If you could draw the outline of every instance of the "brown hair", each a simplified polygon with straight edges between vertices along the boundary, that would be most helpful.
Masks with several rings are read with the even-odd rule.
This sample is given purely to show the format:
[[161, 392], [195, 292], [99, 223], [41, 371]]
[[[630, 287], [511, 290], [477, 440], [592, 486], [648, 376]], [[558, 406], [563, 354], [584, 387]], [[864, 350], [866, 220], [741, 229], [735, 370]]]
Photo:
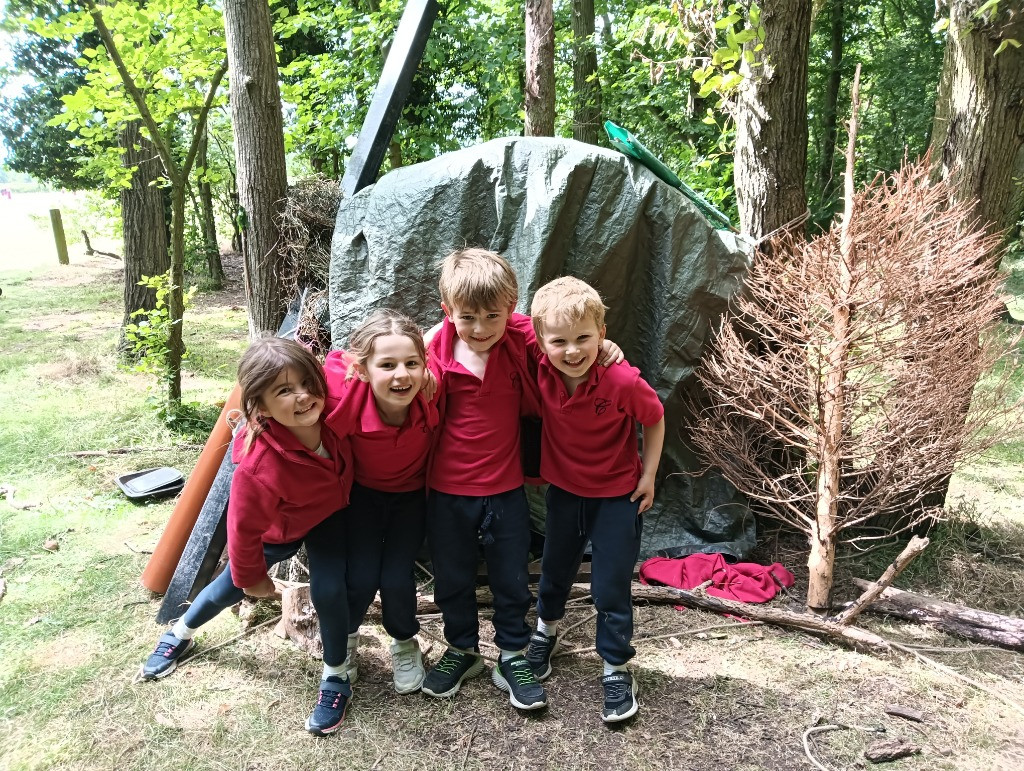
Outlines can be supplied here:
[[284, 369], [292, 367], [309, 383], [309, 393], [318, 398], [325, 399], [327, 389], [325, 376], [321, 365], [310, 351], [295, 341], [269, 336], [254, 341], [243, 354], [238, 367], [237, 378], [240, 389], [240, 409], [246, 421], [245, 453], [249, 451], [253, 442], [265, 428], [265, 419], [259, 414], [260, 398]]
[[514, 271], [505, 259], [494, 252], [480, 248], [464, 248], [451, 253], [442, 261], [439, 288], [441, 299], [449, 309], [457, 307], [469, 310], [492, 310], [515, 304], [518, 298], [518, 285]]
[[427, 357], [421, 329], [414, 321], [407, 316], [391, 309], [378, 309], [360, 324], [349, 336], [347, 351], [350, 355], [351, 360], [363, 367], [371, 355], [376, 341], [380, 337], [390, 335], [404, 336], [412, 340], [418, 354], [425, 364]]
[[558, 319], [577, 322], [589, 317], [594, 320], [599, 330], [605, 323], [605, 307], [598, 292], [591, 286], [579, 279], [567, 276], [555, 279], [538, 289], [532, 301], [531, 310], [532, 323], [538, 336], [543, 333], [542, 325], [545, 317], [552, 316]]

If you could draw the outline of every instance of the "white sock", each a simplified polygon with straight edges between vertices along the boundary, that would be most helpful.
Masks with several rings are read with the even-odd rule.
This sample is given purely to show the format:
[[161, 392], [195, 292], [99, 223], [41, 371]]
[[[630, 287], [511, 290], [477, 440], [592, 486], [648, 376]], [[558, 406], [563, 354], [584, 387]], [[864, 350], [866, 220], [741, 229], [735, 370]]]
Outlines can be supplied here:
[[183, 619], [179, 619], [171, 629], [171, 633], [180, 640], [187, 640], [192, 638], [198, 630], [198, 628], [191, 628], [184, 623]]
[[556, 636], [558, 621], [546, 622], [538, 618], [536, 630], [549, 637]]
[[345, 662], [337, 666], [331, 666], [324, 663], [322, 679], [325, 679], [329, 676], [343, 677], [342, 678], [347, 680], [348, 672], [348, 668]]
[[609, 663], [605, 660], [603, 675], [606, 676], [612, 674], [616, 672], [627, 672], [628, 670], [626, 664], [620, 665], [614, 665]]
[[523, 655], [523, 650], [518, 650], [512, 651], [500, 650], [500, 660], [504, 662], [514, 657]]

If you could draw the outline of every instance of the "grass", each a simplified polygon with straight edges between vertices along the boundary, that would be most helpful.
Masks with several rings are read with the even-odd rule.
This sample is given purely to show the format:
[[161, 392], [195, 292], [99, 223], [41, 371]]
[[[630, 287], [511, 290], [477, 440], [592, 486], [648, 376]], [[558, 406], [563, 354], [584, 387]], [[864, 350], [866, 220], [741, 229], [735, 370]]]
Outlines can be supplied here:
[[[907, 658], [886, 659], [845, 650], [806, 636], [764, 626], [730, 628], [719, 634], [687, 635], [687, 631], [731, 621], [706, 613], [643, 605], [636, 607], [637, 636], [673, 635], [676, 639], [638, 640], [634, 671], [641, 688], [641, 715], [624, 726], [608, 729], [598, 719], [600, 661], [593, 653], [558, 657], [548, 686], [552, 706], [537, 716], [514, 711], [484, 676], [470, 681], [456, 699], [444, 702], [393, 693], [386, 635], [374, 621], [365, 625], [356, 696], [340, 736], [315, 740], [302, 729], [319, 680], [320, 664], [265, 628], [239, 639], [239, 619], [227, 612], [202, 629], [197, 655], [164, 682], [136, 683], [133, 676], [162, 629], [152, 622], [160, 601], [139, 585], [138, 578], [171, 510], [170, 502], [135, 505], [119, 494], [112, 481], [119, 474], [156, 465], [174, 465], [188, 474], [198, 453], [194, 443], [229, 388], [247, 331], [236, 296], [202, 296], [186, 320], [186, 338], [194, 352], [184, 384], [185, 400], [196, 403], [196, 426], [184, 431], [160, 421], [148, 405], [148, 378], [117, 368], [112, 355], [121, 309], [116, 272], [108, 261], [73, 258], [67, 269], [48, 262], [0, 272], [0, 483], [15, 488], [14, 501], [40, 504], [21, 510], [0, 499], [0, 578], [7, 586], [0, 607], [0, 769], [244, 769], [251, 771], [304, 768], [389, 769], [808, 768], [800, 737], [816, 720], [887, 729], [886, 738], [903, 737], [922, 746], [924, 754], [889, 765], [892, 770], [1020, 768], [1024, 760], [1024, 718], [995, 699]], [[973, 466], [955, 479], [954, 492], [969, 499], [932, 533], [933, 543], [899, 585], [990, 608], [1020, 614], [1024, 465], [1013, 449]], [[980, 650], [942, 661], [1011, 695], [1024, 685], [1024, 656]], [[832, 767], [864, 766], [862, 751], [875, 736], [854, 728], [813, 738], [815, 756]], [[926, 645], [964, 645], [924, 628], [866, 617], [864, 624], [892, 639]], [[803, 546], [784, 534], [769, 534], [758, 557], [802, 571]], [[876, 576], [891, 555], [881, 551], [841, 563], [845, 575]], [[926, 712], [926, 722], [915, 728], [883, 712], [893, 702]], [[596, 626], [591, 620], [569, 634], [568, 646], [592, 646]], [[75, 457], [68, 452], [134, 447], [122, 455]], [[567, 624], [586, 618], [591, 607], [570, 610]], [[424, 629], [439, 638], [440, 622], [427, 619]], [[55, 537], [60, 549], [47, 552], [42, 543]], [[427, 655], [434, 662], [442, 652], [436, 643]], [[482, 622], [482, 638], [491, 640], [489, 622]]]

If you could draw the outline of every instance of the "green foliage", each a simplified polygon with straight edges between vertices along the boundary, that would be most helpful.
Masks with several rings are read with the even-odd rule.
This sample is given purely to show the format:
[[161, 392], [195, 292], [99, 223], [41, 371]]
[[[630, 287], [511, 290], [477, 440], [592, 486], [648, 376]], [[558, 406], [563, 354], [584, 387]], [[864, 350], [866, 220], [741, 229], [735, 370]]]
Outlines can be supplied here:
[[[133, 312], [130, 317], [138, 320], [124, 326], [124, 335], [130, 347], [130, 356], [133, 362], [128, 368], [132, 371], [155, 376], [161, 385], [165, 385], [173, 375], [169, 365], [171, 351], [168, 343], [173, 322], [167, 302], [172, 288], [169, 272], [156, 276], [144, 276], [138, 284], [155, 291], [155, 307], [151, 310], [140, 309]], [[188, 308], [196, 291], [195, 286], [183, 291], [184, 307]], [[187, 352], [181, 359], [187, 359]]]

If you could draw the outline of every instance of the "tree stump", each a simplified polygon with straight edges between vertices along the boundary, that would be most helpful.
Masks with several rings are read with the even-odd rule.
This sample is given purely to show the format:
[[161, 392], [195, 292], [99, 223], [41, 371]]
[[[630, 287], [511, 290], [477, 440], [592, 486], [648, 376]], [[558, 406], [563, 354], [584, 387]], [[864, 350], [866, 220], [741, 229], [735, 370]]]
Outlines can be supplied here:
[[301, 649], [317, 658], [322, 658], [323, 650], [319, 632], [319, 620], [312, 603], [308, 584], [285, 587], [282, 592], [282, 617], [275, 628], [275, 633], [282, 638], [290, 640]]

